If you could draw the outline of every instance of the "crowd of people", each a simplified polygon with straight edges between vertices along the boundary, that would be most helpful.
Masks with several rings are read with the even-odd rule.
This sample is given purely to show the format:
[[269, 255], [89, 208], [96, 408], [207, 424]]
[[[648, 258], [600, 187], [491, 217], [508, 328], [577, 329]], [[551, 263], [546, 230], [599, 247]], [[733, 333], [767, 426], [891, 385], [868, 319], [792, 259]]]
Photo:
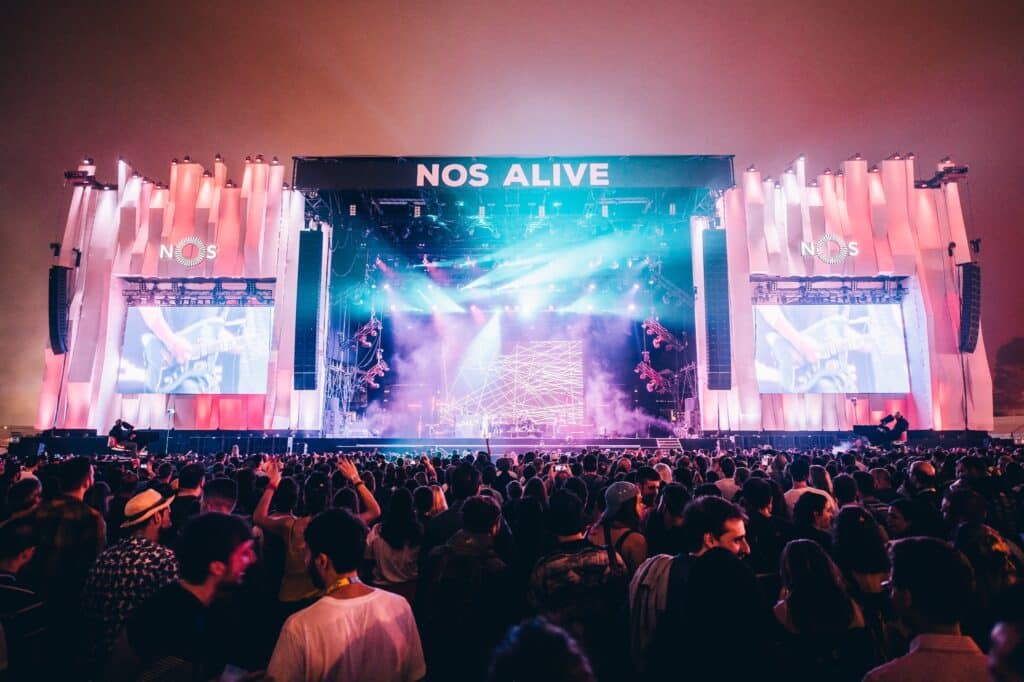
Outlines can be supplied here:
[[113, 459], [36, 456], [0, 460], [0, 499], [4, 504], [0, 538], [0, 659], [6, 679], [119, 680], [563, 680], [774, 679], [849, 680], [1024, 680], [1024, 588], [1015, 584], [1024, 562], [1024, 448], [919, 449], [903, 445], [888, 449], [857, 446], [845, 451], [548, 450], [527, 452], [426, 452], [288, 455], [196, 454]]

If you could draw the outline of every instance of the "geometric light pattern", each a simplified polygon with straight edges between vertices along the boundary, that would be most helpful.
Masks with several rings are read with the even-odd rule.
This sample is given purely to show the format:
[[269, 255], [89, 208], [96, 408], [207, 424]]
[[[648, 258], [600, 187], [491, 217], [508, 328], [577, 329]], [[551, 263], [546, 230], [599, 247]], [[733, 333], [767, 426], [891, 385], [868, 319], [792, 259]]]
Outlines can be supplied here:
[[485, 420], [490, 424], [507, 423], [516, 424], [529, 420], [536, 425], [569, 424], [582, 424], [584, 418], [583, 368], [583, 341], [534, 341], [517, 344], [511, 353], [494, 356], [493, 361], [480, 369], [484, 374], [477, 388], [441, 406], [442, 419], [454, 423], [469, 421], [479, 423]]

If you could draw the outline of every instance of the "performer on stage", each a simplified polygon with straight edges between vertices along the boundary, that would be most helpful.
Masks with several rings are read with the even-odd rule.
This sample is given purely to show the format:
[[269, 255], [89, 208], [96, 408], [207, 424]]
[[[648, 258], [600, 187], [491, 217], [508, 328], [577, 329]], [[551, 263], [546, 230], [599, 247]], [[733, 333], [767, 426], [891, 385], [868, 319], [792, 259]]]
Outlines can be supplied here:
[[902, 415], [900, 411], [897, 411], [893, 414], [888, 415], [881, 420], [877, 428], [877, 436], [871, 440], [881, 444], [892, 443], [901, 439], [904, 433], [909, 430], [909, 421]]
[[136, 440], [135, 427], [129, 423], [119, 418], [115, 422], [108, 435], [114, 442], [119, 447], [132, 454], [138, 454], [139, 446]]

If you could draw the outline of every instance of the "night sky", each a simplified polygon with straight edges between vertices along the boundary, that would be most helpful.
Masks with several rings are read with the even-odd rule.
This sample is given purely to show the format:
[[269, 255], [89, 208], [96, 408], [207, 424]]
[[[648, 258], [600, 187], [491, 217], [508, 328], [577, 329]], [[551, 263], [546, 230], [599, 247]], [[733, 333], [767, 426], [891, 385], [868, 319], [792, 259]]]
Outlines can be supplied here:
[[145, 175], [167, 181], [170, 158], [189, 155], [210, 167], [217, 151], [225, 156], [232, 177], [240, 180], [243, 156], [260, 153], [287, 161], [295, 154], [510, 155], [733, 153], [738, 172], [751, 163], [775, 177], [801, 152], [814, 175], [858, 152], [873, 162], [899, 151], [916, 153], [919, 177], [931, 176], [936, 162], [947, 154], [971, 167], [966, 207], [969, 235], [982, 238], [983, 324], [990, 360], [1001, 346], [1024, 333], [1024, 258], [1020, 252], [1024, 211], [1018, 174], [1024, 151], [1024, 3], [1002, 2], [621, 2], [441, 2], [376, 3], [207, 2], [28, 3], [3, 17], [0, 91], [3, 164], [0, 168], [0, 287], [7, 307], [0, 328], [0, 419], [5, 425], [33, 422], [47, 333], [46, 270], [52, 260], [47, 245], [61, 234], [70, 196], [61, 174], [86, 154], [97, 159], [99, 178], [115, 181], [117, 157], [127, 158]]

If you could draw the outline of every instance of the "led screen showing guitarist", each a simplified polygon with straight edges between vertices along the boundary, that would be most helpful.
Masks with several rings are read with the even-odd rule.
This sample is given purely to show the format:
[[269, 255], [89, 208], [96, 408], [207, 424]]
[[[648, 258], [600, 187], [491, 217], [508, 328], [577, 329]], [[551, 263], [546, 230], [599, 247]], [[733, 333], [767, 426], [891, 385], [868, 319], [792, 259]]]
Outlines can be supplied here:
[[211, 394], [261, 394], [266, 392], [273, 310], [269, 307], [146, 306], [130, 307], [127, 314], [117, 390], [123, 393]]
[[756, 361], [756, 377], [760, 392], [797, 394], [810, 393], [908, 393], [909, 385], [902, 314], [898, 305], [866, 304], [858, 305], [755, 305]]

